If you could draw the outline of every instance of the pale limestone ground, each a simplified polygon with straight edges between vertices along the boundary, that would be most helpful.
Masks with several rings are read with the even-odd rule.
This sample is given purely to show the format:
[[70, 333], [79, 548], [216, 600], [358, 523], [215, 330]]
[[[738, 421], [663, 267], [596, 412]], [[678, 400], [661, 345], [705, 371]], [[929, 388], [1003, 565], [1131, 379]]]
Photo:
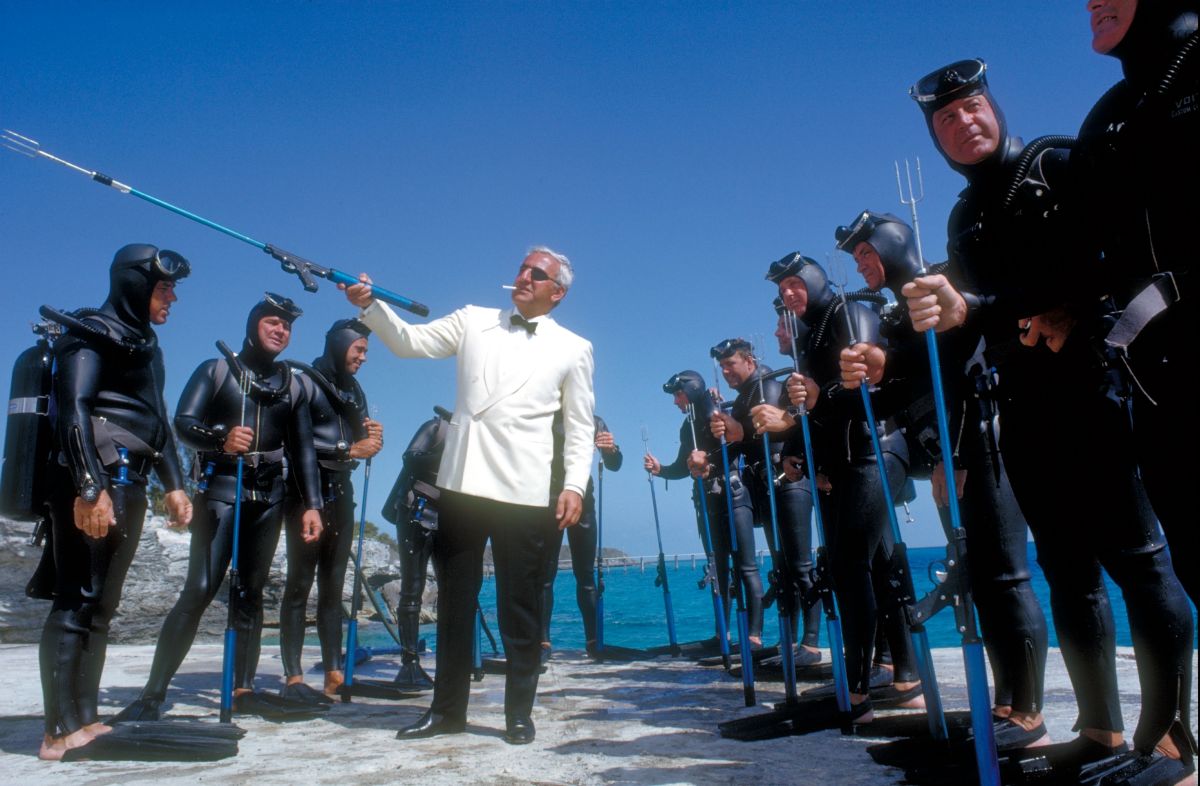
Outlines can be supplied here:
[[[237, 721], [248, 731], [236, 758], [214, 763], [41, 763], [34, 755], [40, 739], [42, 709], [34, 645], [0, 645], [0, 669], [9, 688], [0, 700], [0, 783], [28, 786], [39, 783], [374, 784], [378, 783], [461, 784], [872, 784], [900, 782], [900, 772], [875, 765], [864, 750], [873, 740], [827, 732], [753, 743], [724, 740], [716, 734], [716, 723], [754, 711], [743, 707], [741, 683], [718, 670], [668, 658], [630, 664], [594, 664], [574, 652], [557, 652], [542, 680], [534, 716], [538, 732], [535, 743], [517, 748], [503, 742], [502, 676], [489, 675], [473, 688], [469, 733], [408, 743], [394, 740], [395, 729], [418, 718], [427, 700], [419, 697], [396, 705], [364, 700], [335, 705], [325, 719], [280, 725], [249, 717]], [[196, 645], [172, 687], [170, 714], [215, 717], [221, 657], [220, 645]], [[105, 676], [101, 703], [114, 711], [136, 697], [149, 669], [151, 646], [113, 646]], [[1052, 652], [1047, 684], [1048, 726], [1057, 740], [1069, 740], [1074, 716], [1073, 700], [1057, 650]], [[966, 707], [960, 651], [937, 650], [934, 658], [948, 709]], [[1136, 673], [1128, 650], [1118, 660], [1126, 719], [1132, 729], [1139, 706]], [[265, 648], [258, 681], [261, 688], [277, 690], [281, 671], [277, 652]], [[382, 659], [361, 666], [361, 676], [392, 677], [395, 663]], [[779, 683], [761, 683], [758, 697], [763, 704], [783, 698]], [[306, 664], [315, 661], [319, 653], [306, 650]]]

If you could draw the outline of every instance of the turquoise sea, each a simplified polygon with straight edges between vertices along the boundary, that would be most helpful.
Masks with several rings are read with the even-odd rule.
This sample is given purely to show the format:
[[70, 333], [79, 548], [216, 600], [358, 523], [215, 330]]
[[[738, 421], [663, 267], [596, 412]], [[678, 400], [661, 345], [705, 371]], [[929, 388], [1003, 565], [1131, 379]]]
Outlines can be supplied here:
[[[606, 568], [604, 602], [604, 640], [608, 644], [642, 648], [668, 643], [662, 590], [654, 586], [655, 566], [648, 561], [644, 571], [635, 566]], [[714, 629], [711, 595], [696, 586], [703, 575], [703, 560], [698, 560], [694, 569], [690, 560], [681, 560], [677, 568], [669, 562], [668, 574], [678, 641], [684, 642], [713, 637]], [[583, 649], [584, 635], [575, 599], [575, 581], [570, 569], [560, 570], [555, 585], [555, 603], [550, 637], [556, 648]], [[915, 548], [910, 551], [910, 562], [918, 594], [923, 594], [933, 585], [928, 576], [931, 565], [945, 556], [944, 548]], [[932, 647], [957, 647], [960, 642], [951, 609], [945, 609], [926, 626]], [[1035, 546], [1031, 543], [1028, 548], [1034, 588], [1050, 624], [1050, 646], [1058, 646], [1049, 611], [1049, 589], [1036, 562]], [[1106, 576], [1116, 624], [1117, 644], [1125, 646], [1132, 645], [1124, 603], [1119, 590]], [[495, 615], [495, 580], [485, 579], [479, 601], [493, 634], [499, 639]], [[380, 624], [360, 626], [360, 641], [364, 646], [391, 647], [394, 643]], [[767, 610], [764, 620], [764, 642], [770, 644], [778, 639], [778, 631], [774, 607]], [[422, 635], [431, 649], [437, 645], [434, 625], [422, 627]], [[764, 579], [769, 568], [769, 559], [763, 569]], [[822, 647], [827, 645], [822, 624]]]

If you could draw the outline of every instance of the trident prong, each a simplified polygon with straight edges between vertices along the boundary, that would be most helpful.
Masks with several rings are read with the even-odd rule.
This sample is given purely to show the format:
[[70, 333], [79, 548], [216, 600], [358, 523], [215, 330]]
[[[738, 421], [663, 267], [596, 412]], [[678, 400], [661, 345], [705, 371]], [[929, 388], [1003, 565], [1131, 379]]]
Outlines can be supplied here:
[[918, 216], [917, 203], [924, 199], [923, 180], [919, 156], [916, 160], [916, 168], [918, 188], [914, 191], [912, 176], [908, 159], [905, 159], [905, 174], [907, 182], [907, 198], [901, 181], [899, 163], [894, 161], [900, 203], [910, 207], [913, 231], [921, 274], [925, 274], [927, 271], [923, 254]]
[[0, 139], [5, 147], [13, 151], [31, 158], [36, 157], [40, 150], [40, 143], [34, 140], [9, 129], [4, 129], [0, 135]]

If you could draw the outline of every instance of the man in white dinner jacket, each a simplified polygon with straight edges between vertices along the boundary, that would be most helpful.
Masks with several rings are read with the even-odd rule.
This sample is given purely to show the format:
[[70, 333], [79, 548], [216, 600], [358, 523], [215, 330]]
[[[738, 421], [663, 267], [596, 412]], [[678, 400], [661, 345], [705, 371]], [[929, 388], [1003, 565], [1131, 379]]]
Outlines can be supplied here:
[[574, 278], [570, 260], [549, 248], [535, 247], [525, 256], [514, 281], [511, 310], [468, 306], [424, 325], [409, 325], [371, 295], [368, 276], [359, 276], [364, 283], [346, 288], [347, 300], [362, 309], [360, 317], [397, 356], [411, 358], [457, 358], [456, 408], [446, 433], [445, 450], [438, 470], [439, 531], [434, 550], [439, 579], [435, 688], [431, 707], [416, 723], [399, 730], [398, 739], [419, 738], [464, 731], [469, 693], [476, 600], [481, 584], [484, 547], [490, 537], [496, 578], [499, 625], [507, 660], [505, 740], [516, 745], [535, 739], [531, 715], [540, 669], [540, 560], [553, 454], [552, 424], [556, 411], [564, 412], [566, 480], [555, 510], [561, 528], [577, 523], [593, 457], [594, 431], [591, 344], [560, 325], [548, 315], [565, 296]]

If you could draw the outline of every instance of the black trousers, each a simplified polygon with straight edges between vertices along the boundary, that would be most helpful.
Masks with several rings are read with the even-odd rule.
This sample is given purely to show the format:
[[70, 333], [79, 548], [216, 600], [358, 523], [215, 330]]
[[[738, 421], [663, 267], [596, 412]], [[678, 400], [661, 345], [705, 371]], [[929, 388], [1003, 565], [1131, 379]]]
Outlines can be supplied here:
[[137, 548], [147, 505], [144, 486], [114, 486], [107, 491], [114, 502], [117, 524], [102, 538], [91, 538], [75, 527], [73, 509], [75, 497], [73, 481], [64, 470], [55, 485], [58, 490], [50, 504], [53, 531], [49, 548], [53, 549], [55, 576], [55, 597], [44, 626], [39, 648], [39, 661], [45, 711], [45, 732], [57, 738], [99, 721], [97, 708], [100, 679], [106, 655], [110, 622], [117, 608], [126, 576]]
[[[203, 614], [220, 589], [232, 556], [235, 505], [212, 499], [202, 494], [195, 497], [188, 571], [181, 595], [165, 620], [158, 641], [149, 679], [143, 693], [146, 698], [163, 700], [170, 682], [190, 650]], [[274, 503], [243, 501], [239, 531], [239, 571], [242, 590], [233, 617], [236, 640], [234, 667], [235, 688], [252, 688], [261, 648], [263, 594], [278, 541], [282, 517], [282, 501]]]
[[535, 698], [540, 668], [542, 565], [546, 534], [546, 507], [515, 505], [443, 490], [439, 503], [439, 527], [432, 556], [439, 576], [436, 669], [432, 711], [456, 719], [465, 719], [469, 697], [476, 604], [482, 581], [483, 555], [486, 544], [491, 541], [496, 583], [499, 627], [507, 661], [505, 692], [506, 719], [529, 717]]
[[287, 577], [280, 610], [280, 647], [285, 676], [302, 675], [301, 655], [304, 639], [308, 599], [315, 578], [318, 588], [317, 611], [317, 628], [325, 671], [340, 671], [342, 667], [342, 597], [348, 563], [355, 532], [353, 487], [348, 473], [333, 473], [322, 471], [322, 482], [325, 504], [322, 514], [324, 530], [316, 543], [305, 543], [302, 537], [301, 519], [305, 504], [291, 497], [285, 504], [284, 526], [287, 548]]

